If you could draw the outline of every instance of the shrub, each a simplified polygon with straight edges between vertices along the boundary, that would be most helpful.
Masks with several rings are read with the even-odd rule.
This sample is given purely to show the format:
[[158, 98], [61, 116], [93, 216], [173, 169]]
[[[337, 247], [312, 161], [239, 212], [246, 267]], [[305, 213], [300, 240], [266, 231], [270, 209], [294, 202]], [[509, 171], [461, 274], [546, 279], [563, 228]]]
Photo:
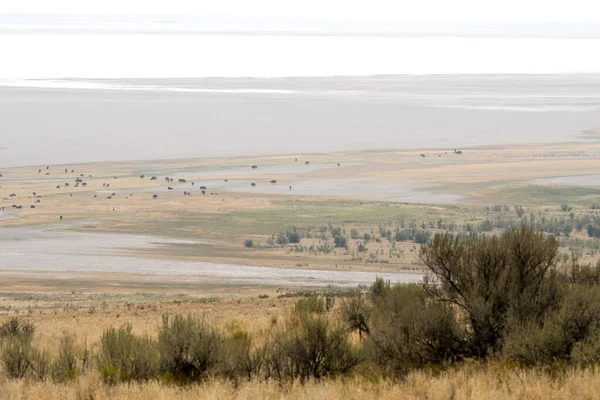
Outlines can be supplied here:
[[331, 227], [330, 232], [332, 236], [332, 237], [339, 236], [343, 235], [342, 234], [342, 229], [339, 227], [335, 227], [337, 228], [332, 228]]
[[54, 381], [59, 383], [73, 380], [77, 377], [80, 371], [79, 365], [82, 357], [81, 351], [77, 345], [75, 336], [64, 331], [59, 343], [59, 354], [57, 359], [53, 362], [51, 370], [52, 370], [52, 378]]
[[296, 244], [300, 242], [301, 238], [300, 234], [298, 232], [294, 231], [287, 233], [287, 238], [289, 243], [293, 243]]
[[283, 232], [280, 232], [277, 236], [276, 242], [278, 243], [276, 244], [284, 245], [289, 243], [289, 240], [287, 234]]
[[519, 325], [515, 328], [509, 326], [509, 333], [506, 338], [503, 349], [503, 353], [507, 358], [518, 361], [526, 365], [547, 364], [558, 360], [569, 361], [575, 348], [579, 352], [577, 356], [581, 362], [589, 358], [596, 347], [595, 339], [600, 327], [600, 289], [595, 287], [580, 287], [576, 286], [569, 290], [557, 310], [548, 314], [541, 323], [530, 321]]
[[343, 326], [330, 322], [325, 316], [305, 313], [295, 316], [296, 320], [288, 326], [286, 330], [280, 332], [274, 337], [267, 363], [270, 376], [276, 377], [281, 380], [298, 378], [302, 383], [311, 378], [319, 380], [324, 377], [330, 377], [349, 372], [360, 363], [361, 358], [356, 350], [352, 347], [347, 331]]
[[9, 378], [18, 379], [22, 379], [28, 376], [34, 377], [44, 381], [48, 373], [49, 361], [48, 355], [34, 347], [32, 343], [32, 337], [25, 334], [19, 334], [21, 335], [11, 336], [4, 340], [2, 344], [1, 355], [0, 359], [2, 362], [4, 372]]
[[440, 286], [429, 286], [429, 292], [436, 300], [456, 305], [465, 317], [465, 323], [470, 333], [470, 348], [474, 356], [485, 356], [489, 350], [497, 350], [509, 315], [513, 315], [520, 323], [531, 319], [540, 320], [546, 311], [556, 305], [559, 300], [560, 292], [556, 275], [553, 271], [555, 266], [558, 247], [556, 239], [547, 237], [524, 226], [519, 230], [508, 231], [500, 237], [490, 237], [473, 235], [461, 240], [451, 235], [436, 235], [429, 246], [422, 246], [420, 258], [431, 272], [429, 280], [440, 284]]
[[414, 241], [419, 244], [424, 244], [428, 243], [430, 239], [430, 235], [427, 231], [421, 230], [422, 231], [417, 231], [414, 235]]
[[22, 336], [32, 337], [34, 333], [35, 329], [34, 325], [28, 322], [24, 322], [17, 317], [12, 317], [7, 321], [0, 325], [0, 339]]
[[514, 209], [516, 213], [519, 218], [523, 217], [524, 213], [525, 215], [525, 210], [522, 206], [518, 205], [516, 205], [515, 204]]
[[588, 236], [596, 238], [600, 238], [600, 227], [590, 224], [587, 227]]
[[309, 313], [320, 314], [324, 313], [326, 309], [325, 300], [322, 298], [315, 296], [308, 296], [298, 300], [295, 305], [295, 309], [296, 313], [301, 314]]
[[426, 231], [420, 229], [413, 228], [409, 229], [405, 229], [397, 231], [394, 236], [394, 240], [397, 242], [414, 241], [417, 243], [422, 244], [429, 242], [430, 238], [430, 234]]
[[361, 339], [363, 335], [369, 335], [370, 333], [369, 323], [371, 310], [364, 295], [361, 293], [356, 293], [356, 294], [342, 299], [341, 306], [341, 317], [348, 327], [351, 332], [358, 332]]
[[295, 372], [293, 368], [292, 361], [288, 354], [290, 338], [289, 330], [279, 330], [271, 335], [260, 350], [264, 357], [264, 379], [274, 379], [281, 382], [282, 381], [293, 380], [295, 377]]
[[596, 266], [587, 265], [583, 265], [578, 262], [577, 259], [572, 259], [570, 264], [567, 267], [567, 271], [566, 275], [570, 283], [575, 284], [579, 284], [600, 286], [600, 262], [597, 263]]
[[488, 219], [486, 219], [480, 223], [479, 228], [478, 228], [480, 232], [486, 232], [493, 231], [494, 227], [494, 222]]
[[503, 356], [508, 360], [517, 361], [522, 364], [531, 366], [540, 364], [553, 362], [557, 357], [564, 358], [565, 353], [563, 343], [563, 339], [559, 331], [550, 323], [544, 326], [540, 326], [533, 321], [528, 323], [517, 323], [511, 328], [509, 333], [504, 340], [502, 352]]
[[391, 285], [390, 281], [384, 281], [383, 278], [377, 277], [370, 289], [371, 298], [373, 302], [377, 302], [381, 300], [387, 296], [391, 290]]
[[569, 212], [573, 209], [572, 208], [570, 205], [563, 203], [560, 207], [563, 212]]
[[244, 245], [247, 248], [252, 248], [253, 246], [253, 241], [251, 240], [245, 240]]
[[334, 297], [330, 295], [326, 295], [325, 298], [325, 309], [327, 312], [331, 312], [333, 309], [336, 301], [335, 297]]
[[339, 248], [346, 247], [347, 245], [347, 241], [345, 237], [341, 236], [335, 236], [334, 239], [334, 243], [335, 247]]
[[159, 332], [158, 343], [161, 362], [161, 370], [179, 382], [184, 383], [200, 380], [217, 365], [223, 339], [221, 334], [204, 319], [196, 318], [190, 315], [186, 317], [177, 315], [171, 318], [167, 314], [163, 318], [163, 324]]
[[600, 332], [595, 332], [594, 334], [584, 340], [579, 342], [574, 345], [571, 357], [572, 362], [579, 365], [585, 366], [598, 364], [600, 361]]
[[155, 342], [147, 337], [142, 337], [134, 335], [131, 331], [132, 326], [128, 324], [117, 329], [113, 327], [106, 330], [101, 339], [101, 345], [98, 357], [98, 367], [104, 382], [111, 384], [115, 384], [119, 382], [140, 381], [146, 381], [155, 377], [158, 371], [159, 359]]
[[253, 351], [253, 338], [248, 332], [236, 327], [229, 335], [225, 337], [222, 346], [220, 371], [224, 376], [237, 382], [241, 376], [249, 380], [260, 370], [263, 359], [261, 351]]
[[374, 305], [371, 315], [370, 333], [368, 343], [372, 351], [374, 360], [381, 366], [396, 373], [404, 374], [412, 369], [431, 364], [437, 364], [457, 360], [464, 354], [463, 345], [464, 334], [457, 324], [453, 311], [440, 303], [430, 301], [428, 295], [422, 287], [413, 285], [402, 286], [398, 285], [385, 292]]

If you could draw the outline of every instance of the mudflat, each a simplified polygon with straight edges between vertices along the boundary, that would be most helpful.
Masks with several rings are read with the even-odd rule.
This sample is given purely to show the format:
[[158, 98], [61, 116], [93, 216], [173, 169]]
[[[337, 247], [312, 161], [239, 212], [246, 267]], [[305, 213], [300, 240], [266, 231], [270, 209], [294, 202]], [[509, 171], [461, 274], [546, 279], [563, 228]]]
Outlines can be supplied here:
[[[466, 75], [251, 79], [247, 78], [77, 80], [0, 82], [0, 148], [0, 167], [29, 165], [158, 159], [326, 152], [375, 149], [453, 148], [480, 145], [544, 143], [587, 140], [587, 132], [600, 127], [600, 79], [594, 74], [572, 75]], [[33, 87], [9, 86], [19, 84]]]
[[[569, 143], [483, 146], [457, 149], [446, 148], [398, 151], [375, 151], [185, 159], [30, 166], [3, 169], [0, 190], [0, 241], [3, 251], [0, 270], [10, 287], [38, 289], [43, 282], [55, 288], [109, 292], [117, 289], [129, 293], [167, 287], [169, 293], [193, 293], [200, 295], [231, 294], [232, 288], [240, 288], [238, 294], [259, 289], [276, 292], [282, 288], [365, 285], [379, 275], [395, 282], [420, 281], [424, 272], [418, 258], [419, 241], [443, 231], [466, 232], [518, 224], [523, 216], [512, 208], [521, 207], [525, 217], [565, 224], [586, 216], [600, 201], [600, 190], [591, 179], [564, 183], [574, 176], [597, 176], [600, 172], [600, 142], [591, 138], [585, 143]], [[580, 251], [583, 260], [597, 260], [596, 242], [581, 230], [564, 237], [562, 252]], [[560, 208], [562, 203], [573, 209], [571, 217]]]

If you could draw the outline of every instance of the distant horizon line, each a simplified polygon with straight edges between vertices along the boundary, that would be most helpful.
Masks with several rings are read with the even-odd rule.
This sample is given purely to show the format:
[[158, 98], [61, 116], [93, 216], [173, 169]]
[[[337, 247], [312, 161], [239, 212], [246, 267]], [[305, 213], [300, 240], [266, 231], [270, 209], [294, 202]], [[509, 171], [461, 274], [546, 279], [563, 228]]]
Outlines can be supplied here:
[[133, 14], [59, 14], [0, 14], [0, 33], [32, 33], [117, 34], [208, 35], [307, 36], [374, 37], [442, 37], [477, 38], [540, 38], [589, 39], [600, 38], [600, 21], [582, 21], [578, 22], [562, 21], [449, 19], [421, 18], [405, 19], [389, 17], [343, 18], [326, 16], [320, 17], [295, 17], [287, 16], [277, 17], [217, 15], [203, 15], [191, 16], [187, 15]]
[[451, 32], [375, 32], [328, 32], [271, 30], [267, 31], [247, 30], [202, 30], [198, 29], [174, 30], [130, 29], [132, 30], [105, 29], [34, 28], [18, 29], [12, 28], [5, 28], [0, 25], [0, 34], [23, 35], [47, 34], [66, 35], [72, 34], [103, 35], [169, 35], [226, 36], [266, 36], [289, 37], [337, 37], [360, 38], [447, 38], [470, 39], [541, 39], [554, 40], [558, 39], [571, 40], [587, 40], [600, 39], [600, 29], [598, 33], [575, 35], [565, 35], [552, 33], [548, 34], [534, 33], [511, 33], [505, 32], [473, 33], [463, 32], [459, 33]]
[[[516, 77], [520, 76], [529, 77], [578, 76], [600, 76], [600, 71], [591, 71], [587, 72], [551, 72], [547, 73], [531, 72], [466, 72], [456, 73], [452, 72], [444, 73], [408, 73], [376, 74], [347, 74], [325, 75], [300, 75], [278, 76], [194, 76], [177, 76], [163, 77], [159, 76], [149, 77], [85, 77], [81, 76], [47, 77], [0, 77], [0, 87], [18, 87], [22, 88], [25, 86], [17, 85], [21, 82], [29, 82], [33, 83], [37, 81], [64, 83], [72, 82], [98, 82], [121, 81], [147, 81], [152, 80], [159, 81], [182, 80], [281, 80], [289, 79], [291, 80], [312, 79], [330, 79], [363, 78], [423, 77], [478, 77], [482, 78], [489, 77]], [[39, 87], [31, 86], [31, 88], [45, 88]], [[54, 87], [48, 87], [50, 90]]]

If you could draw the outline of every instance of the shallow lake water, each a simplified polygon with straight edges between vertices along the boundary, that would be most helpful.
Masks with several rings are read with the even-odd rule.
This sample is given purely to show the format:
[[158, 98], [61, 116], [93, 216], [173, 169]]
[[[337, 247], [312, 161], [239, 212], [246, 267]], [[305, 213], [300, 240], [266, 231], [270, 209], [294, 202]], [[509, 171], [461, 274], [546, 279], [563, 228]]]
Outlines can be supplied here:
[[377, 276], [393, 282], [413, 282], [422, 280], [421, 274], [365, 272], [275, 268], [151, 258], [141, 256], [138, 252], [161, 244], [178, 243], [203, 243], [199, 241], [186, 241], [144, 236], [109, 234], [91, 234], [60, 231], [13, 228], [0, 228], [0, 274], [10, 275], [43, 273], [48, 276], [66, 279], [75, 276], [85, 276], [89, 274], [104, 273], [133, 275], [143, 280], [174, 280], [226, 285], [231, 284], [298, 286], [323, 286], [327, 285], [350, 286], [372, 283]]

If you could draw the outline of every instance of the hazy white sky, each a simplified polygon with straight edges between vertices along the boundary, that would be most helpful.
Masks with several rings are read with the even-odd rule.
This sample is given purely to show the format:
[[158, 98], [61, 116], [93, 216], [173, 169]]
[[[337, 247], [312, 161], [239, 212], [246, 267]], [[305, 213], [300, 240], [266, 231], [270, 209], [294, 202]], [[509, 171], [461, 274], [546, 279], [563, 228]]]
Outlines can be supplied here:
[[408, 0], [213, 0], [12, 0], [0, 1], [0, 13], [85, 14], [146, 14], [179, 15], [224, 15], [256, 17], [291, 16], [341, 18], [375, 18], [380, 17], [404, 19], [477, 20], [498, 21], [523, 21], [600, 22], [600, 1], [596, 0]]

